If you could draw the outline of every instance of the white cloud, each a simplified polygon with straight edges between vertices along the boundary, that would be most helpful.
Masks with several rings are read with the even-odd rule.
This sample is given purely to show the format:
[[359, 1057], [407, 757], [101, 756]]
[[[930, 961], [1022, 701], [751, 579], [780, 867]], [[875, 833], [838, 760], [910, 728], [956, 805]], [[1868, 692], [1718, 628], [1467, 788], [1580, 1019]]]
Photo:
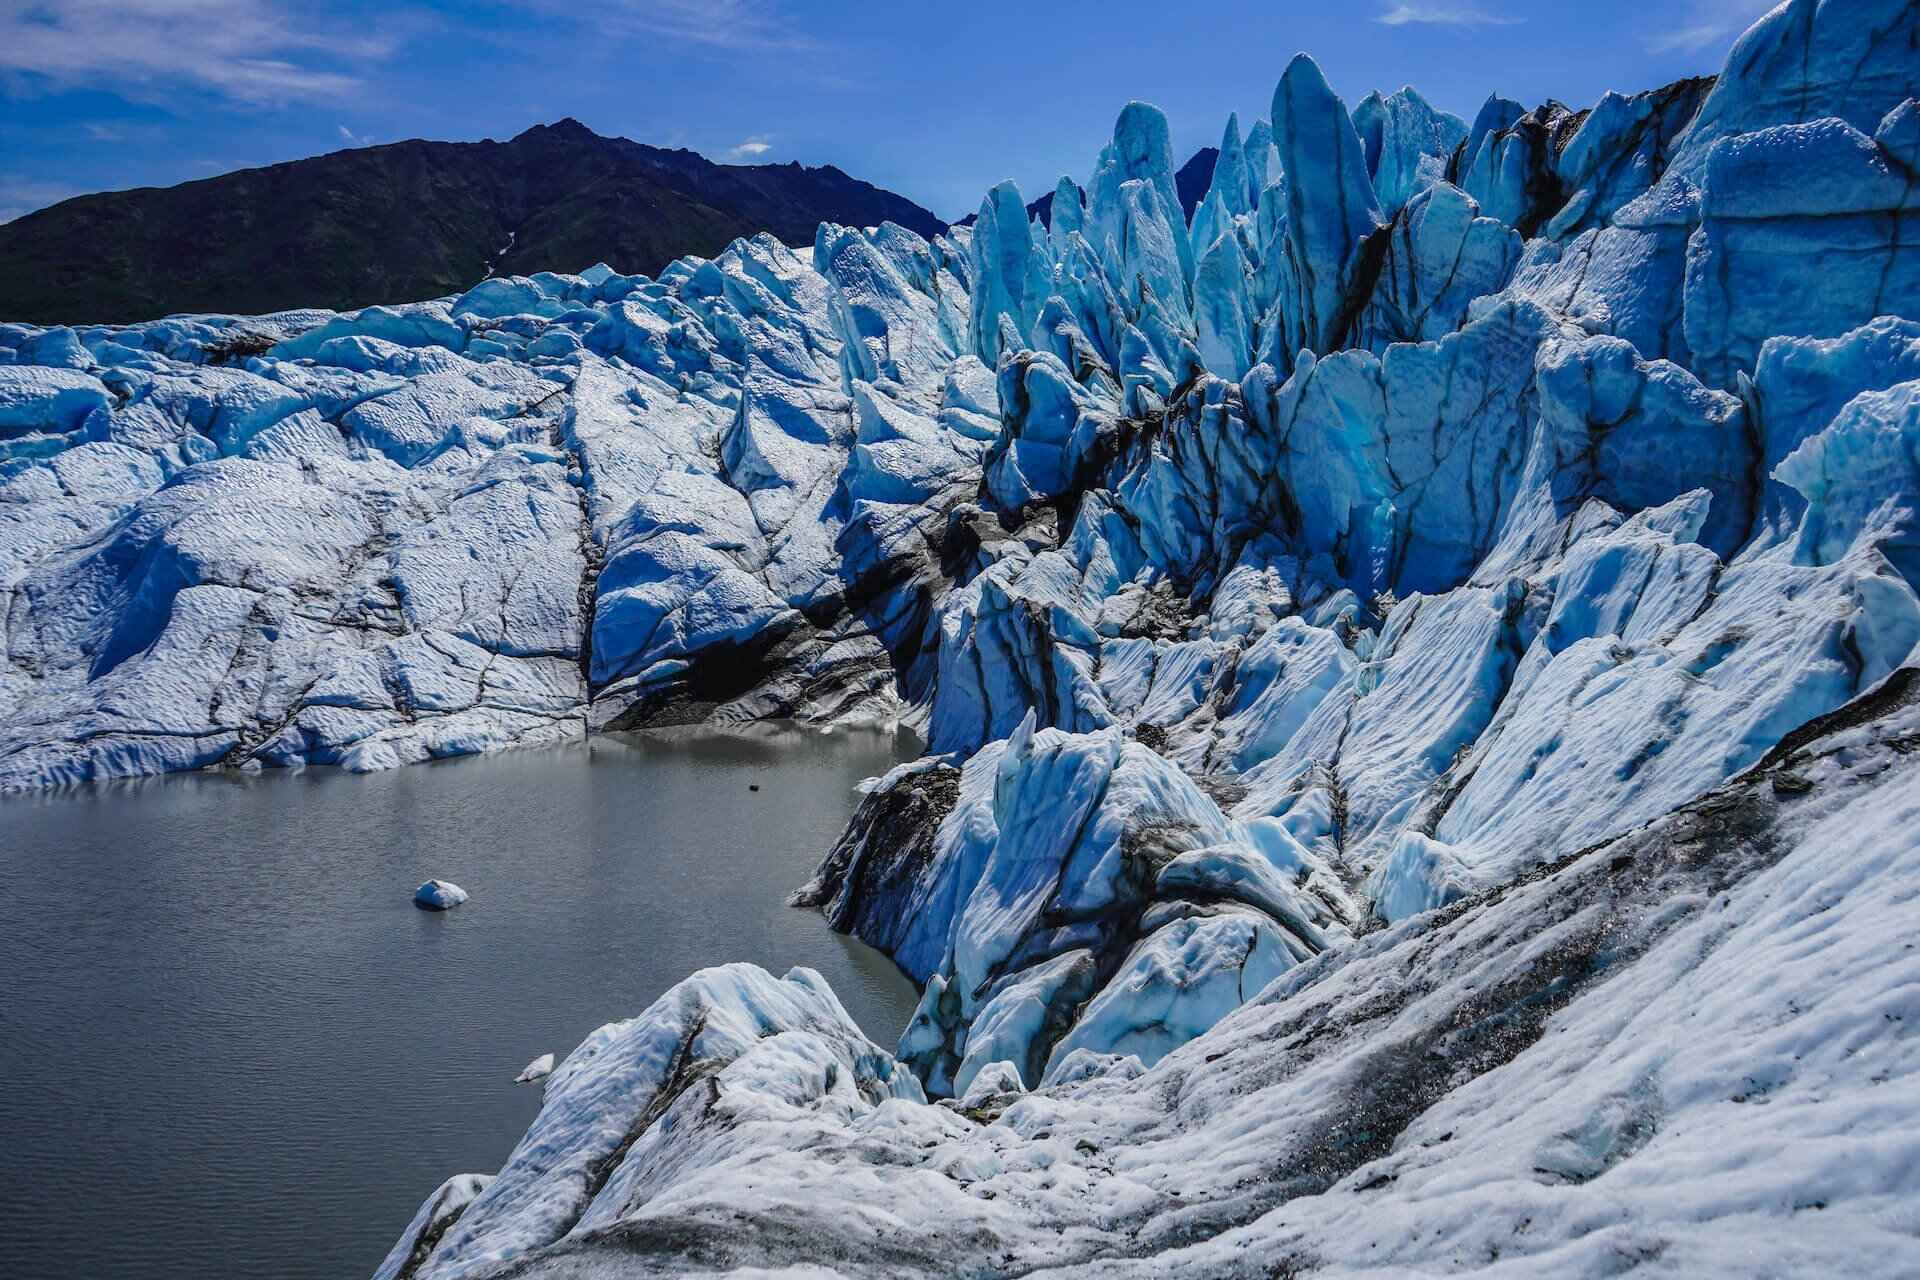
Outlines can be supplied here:
[[772, 150], [772, 142], [771, 135], [756, 135], [729, 149], [726, 154], [728, 159], [738, 161], [758, 159]]
[[337, 128], [340, 136], [350, 147], [360, 148], [375, 145], [375, 140], [372, 135], [356, 135], [346, 124], [339, 124]]
[[343, 97], [360, 86], [350, 64], [386, 55], [391, 45], [378, 38], [333, 35], [302, 25], [280, 0], [0, 0], [0, 72], [36, 77], [63, 86], [99, 87], [118, 92], [192, 87], [255, 103]]
[[1731, 28], [1723, 24], [1705, 24], [1671, 30], [1649, 38], [1644, 43], [1648, 52], [1658, 54], [1679, 51], [1691, 52], [1705, 48], [1732, 34]]
[[1775, 6], [1775, 0], [1692, 0], [1671, 26], [1650, 35], [1644, 42], [1645, 49], [1652, 54], [1715, 52], [1724, 53], [1741, 34]]
[[613, 22], [626, 34], [733, 51], [814, 51], [823, 46], [773, 0], [616, 0], [611, 7]]
[[1375, 21], [1380, 24], [1394, 27], [1415, 24], [1461, 26], [1516, 25], [1525, 19], [1503, 15], [1473, 6], [1417, 1], [1397, 4], [1379, 14]]

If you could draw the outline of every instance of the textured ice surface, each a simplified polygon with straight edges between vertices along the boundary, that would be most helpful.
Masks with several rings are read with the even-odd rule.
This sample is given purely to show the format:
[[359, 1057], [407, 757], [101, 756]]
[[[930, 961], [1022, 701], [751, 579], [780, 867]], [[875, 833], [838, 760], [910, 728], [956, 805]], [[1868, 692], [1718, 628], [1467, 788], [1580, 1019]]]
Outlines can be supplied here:
[[854, 580], [889, 556], [860, 547], [882, 520], [889, 542], [912, 541], [995, 434], [992, 395], [955, 366], [967, 327], [966, 252], [888, 229], [824, 229], [812, 262], [767, 238], [738, 242], [715, 261], [677, 263], [657, 281], [604, 273], [489, 282], [457, 300], [339, 315], [174, 319], [130, 328], [43, 332], [8, 327], [0, 378], [0, 519], [8, 662], [0, 678], [0, 784], [16, 787], [191, 767], [328, 763], [363, 769], [577, 735], [592, 727], [738, 717], [893, 718], [899, 711], [888, 647], [874, 637], [894, 601]]
[[[1030, 1092], [1007, 1060], [982, 1067], [965, 1097], [946, 1105], [888, 1096], [880, 1071], [906, 1074], [876, 1049], [866, 1065], [821, 1010], [760, 995], [773, 980], [697, 976], [635, 1021], [599, 1032], [560, 1070], [523, 1148], [413, 1275], [731, 1274], [808, 1264], [844, 1274], [1034, 1274], [1086, 1276], [1385, 1275], [1472, 1268], [1491, 1275], [1601, 1275], [1906, 1274], [1920, 1257], [1911, 1229], [1917, 1135], [1908, 1096], [1920, 1079], [1910, 1025], [1920, 969], [1905, 920], [1920, 853], [1912, 834], [1920, 785], [1910, 747], [1920, 719], [1911, 673], [1774, 751], [1757, 769], [1634, 832], [1541, 867], [1502, 894], [1464, 899], [1294, 966], [1210, 1030], [1146, 1066], [1139, 1056], [1074, 1048]], [[1176, 926], [1142, 955], [1140, 1005], [1166, 1010], [1176, 972], [1196, 979], [1172, 1010], [1213, 996], [1209, 943], [1247, 930], [1232, 918]], [[748, 1002], [761, 1039], [745, 1052], [729, 1037], [706, 1049], [687, 1036], [689, 1011], [709, 1009], [731, 1038]], [[641, 1028], [649, 1047], [626, 1051], [633, 1088], [595, 1096], [589, 1083]], [[644, 1125], [609, 1177], [565, 1172]], [[677, 1062], [682, 1086], [662, 1088], [661, 1060]], [[445, 1217], [443, 1189], [415, 1221]]]
[[1164, 115], [1129, 103], [1084, 184], [1063, 179], [1046, 228], [1007, 183], [947, 237], [827, 225], [799, 251], [762, 237], [644, 278], [604, 269], [481, 282], [461, 297], [390, 308], [58, 330], [0, 325], [0, 787], [180, 769], [336, 763], [361, 770], [596, 731], [707, 720], [910, 718], [930, 754], [879, 779], [799, 900], [891, 955], [924, 992], [893, 1053], [866, 1044], [814, 978], [712, 970], [581, 1047], [550, 1079], [541, 1118], [495, 1182], [452, 1181], [423, 1206], [385, 1275], [694, 1273], [817, 1264], [857, 1273], [1328, 1274], [1483, 1268], [1508, 1274], [1914, 1272], [1911, 954], [1899, 924], [1915, 873], [1912, 679], [1920, 622], [1920, 292], [1912, 208], [1920, 172], [1920, 8], [1893, 0], [1792, 0], [1758, 21], [1719, 76], [1573, 108], [1492, 98], [1469, 126], [1405, 90], [1346, 109], [1310, 58], [1284, 69], [1269, 121], [1228, 123], [1210, 192], [1182, 218]]

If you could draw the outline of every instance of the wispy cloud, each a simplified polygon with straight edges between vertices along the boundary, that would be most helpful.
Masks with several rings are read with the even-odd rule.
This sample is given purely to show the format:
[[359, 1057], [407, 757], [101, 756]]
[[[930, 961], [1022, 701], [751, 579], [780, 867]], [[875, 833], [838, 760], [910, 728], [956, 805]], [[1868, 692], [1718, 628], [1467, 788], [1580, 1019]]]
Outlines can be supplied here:
[[614, 21], [628, 34], [640, 34], [666, 41], [732, 51], [819, 51], [826, 46], [800, 22], [788, 14], [776, 0], [613, 0], [603, 21]]
[[366, 147], [375, 145], [375, 138], [370, 134], [355, 134], [346, 124], [338, 124], [337, 129], [340, 137], [351, 147]]
[[1723, 52], [1750, 26], [1775, 6], [1777, 0], [1691, 0], [1673, 24], [1648, 36], [1643, 43], [1646, 50], [1651, 54]]
[[754, 135], [726, 151], [727, 158], [737, 161], [753, 160], [764, 156], [772, 150], [772, 135]]
[[1523, 22], [1523, 18], [1505, 15], [1474, 6], [1442, 3], [1428, 3], [1417, 0], [1411, 3], [1402, 3], [1391, 6], [1375, 18], [1376, 23], [1394, 27], [1418, 24], [1452, 26], [1493, 26], [1514, 25]]
[[338, 98], [354, 92], [361, 82], [352, 65], [389, 53], [390, 44], [382, 38], [331, 33], [295, 18], [296, 10], [275, 0], [0, 0], [0, 72], [36, 78], [60, 85], [153, 91], [192, 87], [250, 103]]
[[1648, 52], [1659, 54], [1679, 51], [1692, 52], [1708, 47], [1732, 35], [1732, 28], [1723, 24], [1704, 24], [1670, 30], [1648, 38], [1644, 43]]

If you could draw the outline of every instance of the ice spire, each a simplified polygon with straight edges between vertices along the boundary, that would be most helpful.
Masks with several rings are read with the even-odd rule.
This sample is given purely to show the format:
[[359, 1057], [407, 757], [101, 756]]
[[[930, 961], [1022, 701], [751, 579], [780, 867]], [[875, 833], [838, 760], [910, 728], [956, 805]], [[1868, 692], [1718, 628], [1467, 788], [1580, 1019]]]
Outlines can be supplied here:
[[1251, 362], [1254, 322], [1248, 287], [1248, 269], [1237, 236], [1230, 231], [1217, 237], [1203, 254], [1196, 270], [1194, 297], [1198, 350], [1207, 369], [1216, 375], [1235, 382], [1244, 377]]
[[[1238, 118], [1234, 112], [1226, 124], [1208, 194], [1219, 194], [1227, 210], [1234, 215], [1248, 214], [1253, 207], [1245, 150], [1242, 143]], [[1203, 253], [1207, 245], [1196, 241], [1195, 253]]]
[[1354, 109], [1353, 120], [1365, 152], [1368, 169], [1384, 213], [1391, 216], [1424, 189], [1445, 178], [1448, 161], [1469, 132], [1464, 121], [1448, 113], [1437, 111], [1415, 90], [1407, 86], [1387, 98], [1373, 92]]
[[1003, 327], [1000, 317], [1005, 316], [1018, 336], [1027, 334], [1037, 317], [1044, 289], [1035, 260], [1032, 230], [1018, 186], [1005, 180], [990, 191], [982, 204], [971, 243], [970, 256], [974, 286], [971, 319], [973, 353], [992, 366], [1001, 354]]
[[1280, 164], [1270, 123], [1264, 119], [1256, 120], [1247, 135], [1243, 150], [1248, 177], [1248, 212], [1257, 211], [1263, 193], [1280, 175]]
[[1081, 189], [1073, 179], [1063, 175], [1056, 185], [1050, 216], [1051, 235], [1058, 255], [1071, 233], [1084, 231], [1086, 223], [1085, 211]]
[[1283, 248], [1288, 273], [1281, 291], [1283, 357], [1289, 357], [1304, 346], [1322, 353], [1341, 338], [1334, 330], [1347, 307], [1351, 272], [1360, 246], [1384, 221], [1366, 167], [1365, 154], [1348, 112], [1312, 58], [1302, 53], [1292, 60], [1276, 89], [1273, 102], [1273, 128], [1286, 178], [1286, 225]]
[[1121, 188], [1128, 182], [1143, 181], [1153, 189], [1159, 209], [1170, 212], [1168, 231], [1180, 270], [1180, 291], [1184, 294], [1193, 276], [1194, 254], [1175, 184], [1168, 121], [1157, 107], [1138, 101], [1127, 104], [1117, 119], [1111, 144], [1104, 149], [1091, 186], [1088, 217], [1095, 233], [1088, 238], [1099, 248], [1110, 239], [1116, 246], [1123, 243], [1128, 210]]

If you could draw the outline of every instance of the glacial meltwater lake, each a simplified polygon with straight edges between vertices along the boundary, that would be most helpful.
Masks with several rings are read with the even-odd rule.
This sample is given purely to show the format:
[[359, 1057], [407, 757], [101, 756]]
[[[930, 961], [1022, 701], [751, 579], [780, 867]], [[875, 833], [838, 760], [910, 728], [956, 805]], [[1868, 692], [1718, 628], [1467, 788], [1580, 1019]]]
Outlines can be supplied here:
[[[852, 814], [857, 783], [916, 753], [905, 737], [867, 731], [815, 732], [775, 726], [735, 732], [692, 731], [433, 763], [360, 778], [332, 770], [189, 775], [0, 799], [0, 1276], [25, 1278], [367, 1277], [425, 1196], [451, 1173], [496, 1171], [538, 1108], [541, 1088], [510, 1083], [526, 1062], [549, 1050], [562, 1057], [598, 1024], [635, 1014], [693, 969], [732, 960], [820, 969], [867, 1033], [889, 1049], [914, 1006], [914, 988], [881, 954], [830, 931], [818, 914], [784, 906]], [[410, 893], [430, 875], [460, 883], [473, 898], [447, 914], [416, 910]]]

